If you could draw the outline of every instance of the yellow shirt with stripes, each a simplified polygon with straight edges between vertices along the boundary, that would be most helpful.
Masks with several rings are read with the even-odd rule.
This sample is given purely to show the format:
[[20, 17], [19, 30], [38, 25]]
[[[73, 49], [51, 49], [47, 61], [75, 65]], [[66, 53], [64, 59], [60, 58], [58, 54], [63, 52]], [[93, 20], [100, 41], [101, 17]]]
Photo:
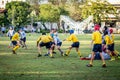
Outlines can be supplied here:
[[94, 33], [93, 31], [92, 37], [93, 43], [96, 44], [102, 44], [102, 37], [100, 32], [99, 31], [95, 31]]
[[74, 34], [72, 34], [65, 40], [75, 42], [79, 42], [79, 41], [76, 35]]
[[43, 35], [39, 37], [37, 41], [37, 42], [41, 42], [46, 43], [53, 41], [53, 38], [49, 35], [50, 36], [44, 35]]
[[105, 36], [106, 45], [110, 45], [114, 43], [114, 35], [111, 35], [111, 37], [108, 35]]
[[19, 33], [16, 32], [13, 36], [11, 40], [14, 41], [20, 40], [19, 39]]

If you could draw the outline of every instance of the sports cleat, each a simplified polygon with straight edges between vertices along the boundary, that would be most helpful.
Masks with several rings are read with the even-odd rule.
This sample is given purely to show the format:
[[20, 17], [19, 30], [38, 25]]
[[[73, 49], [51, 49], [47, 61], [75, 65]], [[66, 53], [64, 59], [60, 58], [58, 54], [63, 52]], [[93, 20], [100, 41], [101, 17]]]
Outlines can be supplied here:
[[69, 55], [65, 54], [63, 55], [67, 56]]
[[61, 56], [64, 56], [64, 54], [65, 53], [61, 52]]
[[106, 66], [106, 64], [103, 64], [102, 67], [105, 68]]
[[47, 54], [43, 55], [45, 56], [49, 56], [48, 52]]
[[83, 56], [80, 55], [79, 57], [81, 58]]
[[89, 67], [93, 67], [93, 65], [91, 64], [89, 64], [85, 66]]
[[114, 61], [115, 59], [115, 57], [111, 57], [111, 60], [109, 61]]
[[13, 50], [12, 49], [13, 54], [15, 54], [17, 53]]
[[38, 55], [37, 57], [41, 57], [43, 55], [39, 54]]

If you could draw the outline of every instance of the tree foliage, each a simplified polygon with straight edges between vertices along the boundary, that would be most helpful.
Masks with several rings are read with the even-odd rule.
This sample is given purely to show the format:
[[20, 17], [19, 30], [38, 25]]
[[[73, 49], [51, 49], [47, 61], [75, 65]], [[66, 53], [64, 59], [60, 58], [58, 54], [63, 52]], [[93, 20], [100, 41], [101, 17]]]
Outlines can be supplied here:
[[58, 22], [61, 14], [68, 14], [68, 12], [63, 9], [65, 8], [60, 7], [50, 4], [42, 4], [40, 7], [40, 20], [46, 22], [46, 21], [49, 22]]
[[5, 26], [9, 24], [9, 20], [8, 22], [6, 13], [0, 13], [0, 26], [4, 26], [3, 25]]
[[25, 2], [16, 1], [12, 1], [12, 2], [6, 4], [7, 13], [8, 17], [8, 19], [12, 25], [16, 26], [20, 26], [26, 24], [28, 19], [28, 15], [30, 14], [31, 10], [30, 9], [30, 5]]
[[91, 15], [94, 17], [94, 22], [99, 23], [101, 22], [101, 19], [109, 18], [109, 16], [107, 15], [111, 14], [115, 15], [116, 14], [116, 10], [111, 4], [104, 0], [97, 0], [91, 1], [93, 0], [89, 0], [83, 5], [82, 10], [82, 17], [85, 18], [86, 18]]

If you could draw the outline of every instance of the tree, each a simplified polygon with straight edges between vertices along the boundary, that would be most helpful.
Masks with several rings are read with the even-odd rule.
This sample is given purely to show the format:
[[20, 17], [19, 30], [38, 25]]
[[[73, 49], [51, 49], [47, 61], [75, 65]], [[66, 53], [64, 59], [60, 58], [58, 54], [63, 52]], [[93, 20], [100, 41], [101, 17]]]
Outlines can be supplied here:
[[28, 20], [28, 16], [31, 12], [30, 7], [30, 5], [25, 2], [16, 1], [12, 1], [12, 2], [6, 4], [7, 13], [8, 17], [8, 19], [12, 25], [17, 26], [19, 26], [27, 24]]
[[86, 18], [91, 15], [94, 17], [94, 22], [96, 23], [100, 23], [102, 19], [105, 19], [110, 17], [107, 15], [111, 14], [115, 15], [116, 14], [116, 10], [111, 4], [104, 0], [97, 0], [91, 1], [93, 0], [89, 0], [83, 5], [82, 10], [82, 17], [85, 18]]
[[7, 26], [9, 24], [9, 20], [8, 22], [6, 12], [4, 13], [0, 13], [0, 26], [4, 26], [2, 25]]
[[[50, 4], [42, 4], [40, 7], [40, 20], [43, 22], [52, 22], [50, 23], [55, 22], [59, 22], [60, 16], [62, 14], [67, 14], [67, 10], [66, 12], [62, 7], [60, 7]], [[52, 27], [52, 26], [51, 25], [51, 27]]]

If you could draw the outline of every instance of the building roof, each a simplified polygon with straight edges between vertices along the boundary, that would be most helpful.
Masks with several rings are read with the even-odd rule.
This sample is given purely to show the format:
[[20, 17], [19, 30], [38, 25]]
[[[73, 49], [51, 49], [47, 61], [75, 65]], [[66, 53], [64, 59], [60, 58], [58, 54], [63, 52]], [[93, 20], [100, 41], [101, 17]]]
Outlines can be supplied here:
[[111, 4], [119, 4], [120, 6], [120, 0], [106, 0]]

